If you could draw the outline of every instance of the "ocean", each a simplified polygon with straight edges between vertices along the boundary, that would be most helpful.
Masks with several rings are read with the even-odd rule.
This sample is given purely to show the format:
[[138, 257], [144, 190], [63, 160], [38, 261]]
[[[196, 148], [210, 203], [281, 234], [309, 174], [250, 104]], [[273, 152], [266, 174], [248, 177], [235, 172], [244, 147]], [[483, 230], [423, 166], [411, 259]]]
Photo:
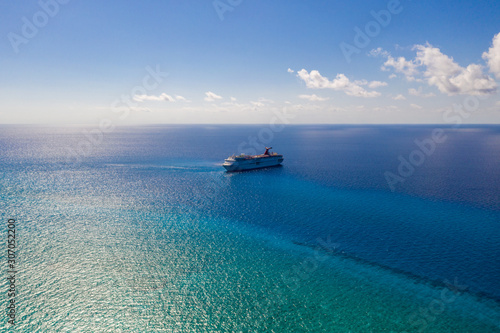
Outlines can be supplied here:
[[[118, 127], [106, 132], [96, 127], [48, 127], [5, 125], [0, 127], [0, 189], [3, 238], [0, 258], [2, 265], [0, 330], [16, 332], [479, 332], [500, 332], [500, 126], [318, 125], [287, 126], [278, 129], [263, 125], [171, 125]], [[266, 145], [285, 157], [282, 167], [227, 174], [221, 165], [226, 157], [239, 152], [261, 153]], [[8, 244], [10, 229], [15, 229], [14, 248]]]

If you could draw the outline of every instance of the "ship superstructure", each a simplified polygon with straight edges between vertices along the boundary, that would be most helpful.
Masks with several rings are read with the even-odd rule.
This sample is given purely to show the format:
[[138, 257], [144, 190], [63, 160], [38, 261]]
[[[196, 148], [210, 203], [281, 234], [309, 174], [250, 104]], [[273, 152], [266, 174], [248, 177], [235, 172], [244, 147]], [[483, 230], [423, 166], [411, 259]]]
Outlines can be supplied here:
[[277, 166], [281, 164], [284, 160], [283, 155], [275, 153], [271, 153], [270, 150], [273, 147], [266, 147], [265, 153], [258, 155], [247, 155], [243, 154], [239, 155], [234, 155], [227, 158], [223, 164], [223, 167], [228, 171], [241, 171], [268, 167]]

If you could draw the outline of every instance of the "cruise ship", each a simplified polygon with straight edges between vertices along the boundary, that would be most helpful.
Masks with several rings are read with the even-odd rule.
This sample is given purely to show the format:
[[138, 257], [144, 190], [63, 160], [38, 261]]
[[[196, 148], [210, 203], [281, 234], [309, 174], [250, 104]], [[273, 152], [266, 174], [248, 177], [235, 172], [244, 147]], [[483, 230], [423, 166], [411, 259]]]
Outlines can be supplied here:
[[223, 164], [223, 166], [228, 172], [237, 171], [241, 171], [268, 167], [277, 166], [281, 164], [284, 160], [283, 155], [275, 153], [271, 153], [270, 150], [273, 147], [266, 147], [265, 153], [258, 155], [247, 155], [243, 154], [235, 156], [234, 155], [227, 158]]

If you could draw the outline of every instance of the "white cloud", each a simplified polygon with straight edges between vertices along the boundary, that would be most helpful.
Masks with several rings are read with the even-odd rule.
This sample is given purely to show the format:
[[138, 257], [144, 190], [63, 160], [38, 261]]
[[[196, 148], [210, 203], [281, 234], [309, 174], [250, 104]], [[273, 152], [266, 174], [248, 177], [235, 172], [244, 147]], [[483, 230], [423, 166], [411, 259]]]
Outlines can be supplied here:
[[406, 97], [401, 94], [398, 95], [392, 99], [396, 100], [406, 100]]
[[185, 97], [178, 95], [174, 98], [177, 100], [183, 101], [187, 101]]
[[[175, 99], [171, 96], [165, 93], [162, 93], [162, 94], [158, 96], [152, 95], [135, 95], [133, 98], [133, 100], [138, 102], [151, 101], [164, 101], [175, 102]], [[181, 96], [176, 96], [179, 97], [183, 97]]]
[[272, 100], [261, 97], [258, 101], [260, 102], [267, 103], [276, 103]]
[[422, 109], [422, 106], [415, 104], [410, 104], [411, 107], [417, 109]]
[[384, 111], [385, 112], [389, 112], [397, 110], [399, 110], [400, 109], [396, 106], [392, 105], [389, 105], [381, 107], [376, 107], [371, 110], [378, 112]]
[[290, 73], [294, 73], [294, 70], [293, 70], [289, 68], [288, 68], [287, 72]]
[[500, 78], [500, 33], [499, 33], [493, 37], [492, 45], [489, 49], [488, 52], [484, 52], [482, 56], [487, 62], [491, 73], [493, 73], [499, 80]]
[[426, 98], [435, 96], [435, 94], [431, 92], [432, 93], [423, 94], [422, 91], [422, 87], [419, 87], [418, 90], [413, 88], [410, 88], [408, 91], [410, 95], [422, 97]]
[[230, 99], [233, 103], [234, 102], [238, 100], [234, 97], [230, 97]]
[[420, 92], [417, 90], [413, 88], [410, 88], [408, 91], [410, 95], [418, 96], [421, 92]]
[[380, 47], [376, 48], [378, 49], [373, 49], [367, 54], [370, 56], [376, 57], [377, 56], [381, 56], [385, 57], [390, 56], [389, 52], [384, 50]]
[[383, 65], [381, 69], [385, 71], [389, 70], [389, 67], [393, 67], [395, 72], [404, 74], [409, 80], [415, 79], [413, 77], [419, 74], [417, 63], [411, 60], [407, 60], [403, 57], [395, 58], [388, 54], [386, 55], [387, 59]]
[[[412, 50], [417, 50], [415, 59], [409, 61], [403, 57], [396, 58], [392, 57], [389, 53], [380, 49], [372, 50], [371, 55], [380, 55], [387, 58], [386, 62], [382, 65], [382, 70], [388, 70], [392, 67], [395, 72], [404, 74], [408, 81], [412, 81], [423, 82], [417, 76], [425, 78], [430, 86], [434, 86], [438, 88], [440, 92], [450, 95], [464, 94], [469, 95], [473, 95], [490, 94], [496, 92], [497, 84], [492, 78], [483, 72], [483, 68], [479, 65], [475, 64], [471, 64], [464, 68], [454, 62], [454, 59], [442, 53], [439, 48], [436, 48], [429, 44], [424, 45], [415, 45]], [[490, 51], [482, 55], [488, 59], [500, 59], [500, 41], [498, 42], [499, 48], [497, 52], [495, 47], [497, 38], [495, 36], [494, 45]], [[493, 64], [492, 72], [496, 67]], [[492, 65], [496, 60], [492, 60]]]
[[206, 97], [204, 99], [205, 101], [212, 102], [219, 99], [222, 99], [222, 97], [210, 91], [205, 93]]
[[389, 85], [385, 82], [377, 81], [373, 81], [369, 83], [368, 82], [368, 87], [374, 89], [380, 87]]
[[316, 89], [332, 89], [338, 91], [344, 91], [347, 95], [351, 96], [362, 97], [376, 97], [382, 95], [376, 91], [368, 91], [364, 89], [361, 85], [368, 85], [372, 82], [368, 82], [365, 80], [352, 82], [343, 74], [337, 74], [336, 78], [331, 81], [320, 74], [318, 70], [313, 70], [309, 73], [304, 69], [297, 72], [297, 76], [301, 79], [306, 83], [306, 87]]
[[250, 103], [254, 106], [259, 107], [263, 107], [265, 104], [261, 102], [257, 101], [251, 101]]
[[497, 85], [495, 81], [489, 76], [483, 73], [481, 65], [471, 64], [464, 68], [455, 63], [453, 59], [442, 53], [439, 49], [428, 45], [418, 45], [414, 48], [418, 50], [416, 59], [419, 64], [426, 67], [424, 74], [427, 79], [428, 84], [436, 86], [440, 91], [449, 95], [463, 94], [476, 95], [492, 93], [496, 91]]
[[389, 79], [392, 79], [397, 77], [397, 75], [393, 73], [389, 75]]
[[272, 105], [274, 102], [275, 101], [271, 100], [261, 97], [256, 101], [250, 101], [250, 104], [255, 107], [260, 108], [265, 106], [269, 107], [271, 103]]
[[314, 94], [310, 95], [306, 95], [305, 94], [297, 96], [302, 99], [306, 99], [310, 101], [325, 101], [329, 99], [329, 98], [320, 97]]

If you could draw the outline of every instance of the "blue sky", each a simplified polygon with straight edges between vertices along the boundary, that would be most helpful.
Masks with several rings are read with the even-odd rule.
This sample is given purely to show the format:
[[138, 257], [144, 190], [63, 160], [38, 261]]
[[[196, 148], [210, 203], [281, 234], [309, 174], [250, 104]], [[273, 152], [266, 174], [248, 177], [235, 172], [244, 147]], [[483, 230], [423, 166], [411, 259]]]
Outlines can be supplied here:
[[[1, 76], [0, 123], [48, 123], [95, 124], [106, 118], [116, 124], [169, 123], [268, 123], [275, 112], [288, 112], [291, 123], [500, 123], [500, 1], [418, 1], [414, 0], [364, 1], [261, 1], [237, 0], [116, 2], [65, 0], [18, 1], [7, 0], [0, 3], [0, 60]], [[372, 12], [380, 15], [378, 22]]]

